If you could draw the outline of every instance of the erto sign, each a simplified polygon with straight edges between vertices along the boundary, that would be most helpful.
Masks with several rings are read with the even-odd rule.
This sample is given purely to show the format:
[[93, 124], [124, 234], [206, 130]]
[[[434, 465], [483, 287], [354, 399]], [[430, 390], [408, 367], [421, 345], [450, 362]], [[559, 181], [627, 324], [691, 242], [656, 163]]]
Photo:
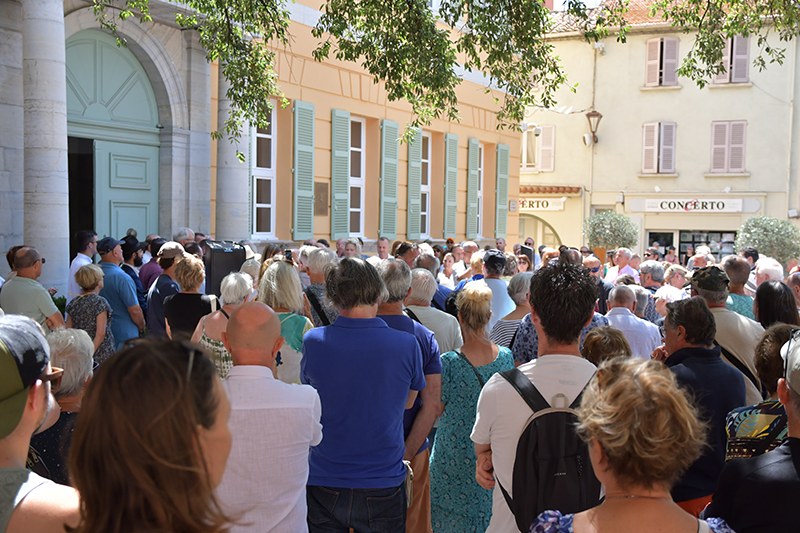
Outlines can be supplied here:
[[545, 211], [563, 211], [565, 207], [563, 198], [543, 198], [539, 199], [535, 198], [519, 198], [519, 210], [522, 212]]
[[743, 199], [662, 199], [645, 199], [645, 211], [650, 212], [684, 212], [688, 213], [697, 212], [706, 213], [743, 212]]

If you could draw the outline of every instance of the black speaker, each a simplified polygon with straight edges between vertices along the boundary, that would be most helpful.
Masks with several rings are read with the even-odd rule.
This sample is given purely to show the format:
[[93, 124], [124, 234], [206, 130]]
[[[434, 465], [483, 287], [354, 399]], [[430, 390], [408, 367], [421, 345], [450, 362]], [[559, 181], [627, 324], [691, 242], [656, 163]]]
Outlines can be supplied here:
[[214, 294], [220, 297], [220, 288], [222, 279], [230, 273], [238, 271], [245, 260], [246, 255], [244, 247], [234, 242], [228, 241], [211, 241], [209, 240], [205, 242], [208, 248], [204, 258], [206, 273], [206, 294]]

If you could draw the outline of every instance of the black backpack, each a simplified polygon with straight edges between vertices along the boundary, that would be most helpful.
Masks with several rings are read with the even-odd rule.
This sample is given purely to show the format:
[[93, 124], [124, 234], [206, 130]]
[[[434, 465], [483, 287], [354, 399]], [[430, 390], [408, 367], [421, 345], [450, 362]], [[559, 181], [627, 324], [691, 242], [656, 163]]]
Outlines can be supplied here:
[[458, 295], [463, 289], [463, 287], [460, 289], [451, 291], [448, 295], [445, 301], [445, 307], [444, 311], [458, 319], [458, 308], [456, 303]]
[[533, 412], [518, 441], [513, 470], [512, 485], [513, 499], [498, 481], [500, 488], [521, 532], [526, 533], [537, 516], [545, 510], [558, 510], [563, 514], [580, 512], [598, 505], [600, 501], [601, 485], [594, 474], [590, 460], [588, 445], [578, 437], [575, 430], [578, 420], [575, 410], [580, 402], [583, 390], [569, 407], [552, 407], [524, 374], [515, 368], [500, 374], [509, 382], [525, 401]]

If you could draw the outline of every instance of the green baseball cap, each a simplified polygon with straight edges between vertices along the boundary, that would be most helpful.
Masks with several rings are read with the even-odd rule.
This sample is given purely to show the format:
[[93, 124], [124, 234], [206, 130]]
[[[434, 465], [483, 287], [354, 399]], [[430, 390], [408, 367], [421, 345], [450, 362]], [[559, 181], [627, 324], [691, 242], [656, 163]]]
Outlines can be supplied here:
[[691, 287], [712, 291], [725, 291], [729, 290], [729, 278], [723, 270], [716, 266], [710, 266], [697, 269], [692, 273], [691, 280]]
[[0, 315], [0, 439], [5, 438], [15, 430], [22, 417], [30, 387], [45, 371], [50, 358], [49, 346], [39, 325], [28, 317], [17, 315]]

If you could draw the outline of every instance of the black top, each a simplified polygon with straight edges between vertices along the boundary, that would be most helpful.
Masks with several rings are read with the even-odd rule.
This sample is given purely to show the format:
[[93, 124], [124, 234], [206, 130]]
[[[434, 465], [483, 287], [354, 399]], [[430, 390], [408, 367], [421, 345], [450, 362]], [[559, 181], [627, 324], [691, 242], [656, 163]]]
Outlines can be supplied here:
[[164, 298], [164, 309], [166, 321], [169, 323], [172, 338], [176, 340], [189, 340], [193, 334], [200, 319], [204, 316], [212, 312], [212, 297], [204, 294], [178, 293]]
[[44, 475], [54, 482], [63, 485], [70, 485], [67, 465], [67, 461], [73, 432], [78, 414], [77, 412], [62, 412], [54, 425], [31, 438], [31, 447], [36, 450], [49, 471], [49, 475]]
[[727, 439], [725, 424], [727, 414], [734, 409], [746, 405], [744, 378], [740, 372], [723, 361], [718, 347], [711, 349], [694, 347], [677, 350], [664, 362], [675, 375], [679, 384], [688, 388], [690, 394], [695, 400], [701, 418], [709, 423], [708, 446], [672, 489], [672, 496], [677, 503], [707, 496], [713, 494], [719, 476], [725, 464], [725, 458]]
[[782, 445], [773, 451], [753, 458], [732, 460], [726, 465], [721, 474], [718, 486], [712, 501], [703, 513], [704, 517], [721, 517], [738, 533], [768, 533], [797, 531], [800, 524], [800, 444], [800, 439], [789, 437]]
[[180, 293], [180, 286], [168, 274], [160, 274], [148, 293], [147, 330], [148, 337], [166, 337], [164, 309], [164, 301], [167, 296]]
[[137, 299], [145, 317], [147, 316], [147, 293], [136, 271], [130, 265], [123, 263], [121, 266], [122, 270], [132, 278], [136, 287]]
[[599, 313], [605, 315], [608, 311], [607, 301], [609, 297], [611, 291], [614, 287], [612, 284], [606, 281], [602, 277], [598, 277], [597, 280], [599, 293], [598, 298], [598, 305]]

